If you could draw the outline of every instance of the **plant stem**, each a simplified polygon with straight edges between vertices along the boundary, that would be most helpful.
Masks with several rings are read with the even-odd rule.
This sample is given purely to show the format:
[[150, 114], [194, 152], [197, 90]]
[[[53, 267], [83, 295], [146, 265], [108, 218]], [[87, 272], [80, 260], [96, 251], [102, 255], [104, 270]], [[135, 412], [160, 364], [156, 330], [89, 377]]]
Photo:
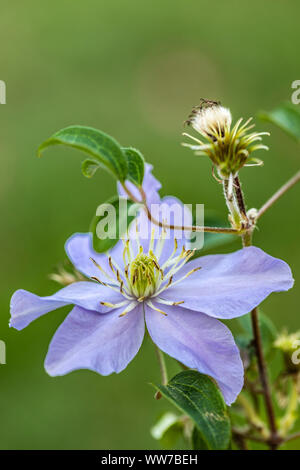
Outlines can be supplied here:
[[[260, 379], [263, 391], [263, 394], [268, 418], [271, 435], [269, 441], [270, 448], [275, 451], [281, 441], [280, 437], [278, 436], [275, 415], [272, 400], [270, 384], [269, 383], [267, 369], [263, 351], [262, 339], [259, 324], [258, 310], [256, 306], [251, 313], [251, 318], [254, 341]], [[246, 247], [251, 246], [252, 242], [252, 229], [250, 228], [247, 233], [242, 235], [243, 246]], [[242, 192], [241, 191], [240, 196], [242, 200], [242, 204], [245, 206]], [[238, 187], [241, 187], [237, 176], [237, 180]]]
[[229, 179], [224, 179], [223, 182], [223, 191], [226, 203], [231, 217], [231, 221], [233, 225], [239, 227], [241, 224], [241, 214], [239, 208], [238, 203], [236, 199], [235, 193], [233, 190], [233, 176], [231, 180], [232, 184], [232, 188], [230, 188]]
[[280, 441], [277, 431], [275, 416], [272, 400], [270, 385], [269, 383], [267, 369], [264, 356], [260, 329], [259, 326], [258, 309], [254, 308], [251, 313], [251, 317], [254, 340], [257, 359], [260, 379], [263, 390], [263, 392], [268, 418], [271, 434], [269, 442], [272, 450], [276, 449]]
[[284, 437], [284, 442], [288, 442], [292, 440], [294, 440], [300, 438], [300, 432], [296, 432], [296, 433], [290, 435], [285, 438]]
[[[164, 222], [160, 222], [153, 217], [149, 208], [146, 202], [146, 196], [144, 191], [142, 187], [139, 187], [142, 198], [142, 203], [144, 204], [148, 219], [157, 226], [172, 230], [178, 230], [190, 232], [205, 232], [216, 233], [233, 234], [240, 235], [240, 231], [234, 228], [228, 227], [220, 228], [222, 227], [195, 226], [197, 225], [188, 226], [168, 224]], [[140, 203], [141, 201], [134, 201]], [[124, 188], [126, 191], [126, 186]]]
[[249, 450], [247, 441], [245, 436], [241, 433], [242, 434], [237, 433], [233, 433], [233, 439], [240, 450]]
[[164, 222], [160, 222], [153, 217], [148, 207], [149, 206], [144, 205], [146, 210], [148, 219], [153, 223], [158, 226], [164, 228], [172, 230], [178, 230], [190, 232], [207, 232], [214, 233], [233, 234], [240, 235], [240, 232], [236, 229], [228, 227], [221, 228], [221, 227], [198, 226], [194, 225], [190, 226], [168, 224]]
[[235, 191], [238, 205], [241, 213], [245, 220], [248, 220], [244, 198], [240, 182], [239, 178], [238, 176], [234, 178]]
[[219, 233], [240, 235], [242, 233], [238, 230], [230, 227], [223, 227], [225, 228], [217, 227], [199, 226], [191, 225], [193, 226], [188, 226], [168, 224], [164, 222], [160, 222], [153, 217], [149, 208], [146, 202], [146, 196], [142, 187], [139, 188], [142, 197], [141, 201], [136, 198], [123, 182], [122, 186], [124, 190], [132, 201], [138, 204], [143, 204], [147, 214], [148, 219], [157, 226], [172, 230], [178, 230], [190, 232], [202, 232]]
[[160, 368], [161, 377], [162, 383], [162, 385], [167, 385], [168, 381], [168, 377], [166, 365], [163, 352], [155, 345], [155, 349], [157, 356]]
[[258, 211], [256, 219], [257, 219], [263, 215], [274, 203], [300, 180], [300, 171], [298, 171], [295, 175], [282, 186]]
[[232, 430], [233, 435], [240, 436], [238, 437], [242, 437], [245, 439], [253, 440], [253, 441], [262, 443], [266, 444], [266, 439], [262, 437], [253, 435], [252, 433], [247, 431], [245, 432], [233, 427]]
[[[261, 443], [266, 445], [271, 446], [271, 443], [269, 438], [265, 438], [260, 436], [257, 436], [250, 431], [243, 431], [233, 427], [232, 430], [233, 436], [241, 437], [247, 440], [252, 440], [252, 441]], [[278, 445], [282, 444], [288, 440], [288, 437], [286, 440], [280, 439], [279, 440]]]

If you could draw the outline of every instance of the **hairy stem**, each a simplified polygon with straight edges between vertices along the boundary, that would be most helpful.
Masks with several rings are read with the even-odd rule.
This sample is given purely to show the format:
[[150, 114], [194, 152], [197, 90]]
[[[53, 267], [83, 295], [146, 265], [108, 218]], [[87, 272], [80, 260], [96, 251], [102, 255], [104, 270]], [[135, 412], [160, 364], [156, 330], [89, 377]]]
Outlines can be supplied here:
[[240, 182], [238, 175], [234, 179], [235, 192], [237, 201], [240, 211], [241, 214], [246, 221], [248, 221], [248, 220], [244, 198]]
[[[233, 191], [233, 179], [231, 179], [231, 183], [230, 185], [230, 180], [228, 179], [224, 179], [223, 182], [223, 190], [225, 199], [230, 215], [233, 225], [239, 227], [241, 224], [241, 215], [238, 203], [236, 197], [234, 189]], [[231, 184], [232, 185], [232, 186], [230, 189]]]

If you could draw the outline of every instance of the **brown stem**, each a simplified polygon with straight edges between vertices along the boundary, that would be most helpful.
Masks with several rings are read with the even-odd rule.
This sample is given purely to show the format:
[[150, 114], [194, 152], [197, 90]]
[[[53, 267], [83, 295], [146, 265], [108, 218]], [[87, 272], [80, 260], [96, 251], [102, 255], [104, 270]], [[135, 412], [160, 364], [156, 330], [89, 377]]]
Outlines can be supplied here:
[[245, 204], [242, 190], [239, 178], [237, 175], [234, 179], [235, 192], [238, 205], [241, 213], [245, 219], [245, 220], [249, 220], [248, 219], [246, 211], [246, 207]]
[[246, 438], [243, 434], [233, 433], [233, 439], [240, 450], [249, 450]]
[[277, 431], [275, 415], [272, 400], [270, 385], [269, 383], [267, 369], [263, 352], [263, 348], [258, 316], [258, 311], [257, 307], [252, 310], [251, 315], [252, 326], [254, 338], [254, 342], [256, 353], [261, 384], [263, 389], [263, 393], [268, 417], [271, 434], [269, 441], [269, 444], [272, 450], [276, 449], [281, 441], [280, 437], [278, 435]]
[[[250, 431], [242, 431], [236, 428], [232, 428], [233, 437], [234, 436], [235, 436], [246, 439], [247, 440], [251, 440], [255, 442], [257, 442], [268, 445], [268, 446], [272, 447], [272, 442], [274, 442], [269, 439], [271, 438], [266, 438], [259, 436], [257, 436]], [[281, 438], [278, 438], [278, 442], [277, 446], [281, 444], [285, 441]]]
[[[262, 339], [259, 324], [258, 311], [257, 307], [252, 310], [251, 314], [251, 318], [254, 341], [260, 379], [263, 391], [263, 393], [269, 424], [271, 434], [268, 443], [272, 450], [276, 450], [278, 446], [281, 442], [281, 439], [277, 432], [276, 420], [273, 406], [271, 392], [265, 360], [263, 350]], [[244, 247], [251, 246], [252, 242], [252, 229], [250, 228], [248, 232], [242, 236], [243, 245]]]
[[239, 430], [233, 427], [232, 430], [233, 435], [236, 436], [242, 437], [245, 439], [253, 440], [253, 441], [262, 443], [266, 444], [267, 443], [267, 439], [262, 437], [253, 435], [251, 432], [247, 431], [246, 432], [242, 431]]
[[147, 205], [145, 207], [148, 219], [157, 226], [172, 230], [176, 230], [198, 232], [222, 233], [229, 234], [235, 234], [239, 235], [241, 233], [237, 229], [225, 227], [223, 228], [219, 227], [199, 226], [194, 225], [190, 226], [176, 225], [172, 224], [168, 224], [164, 222], [159, 221], [153, 217]]
[[258, 211], [256, 218], [257, 219], [263, 215], [274, 203], [300, 180], [300, 171], [298, 171], [295, 175], [282, 186]]
[[142, 199], [141, 201], [137, 200], [130, 190], [129, 190], [125, 184], [122, 184], [123, 188], [129, 197], [132, 201], [139, 204], [143, 204], [147, 214], [148, 219], [157, 226], [172, 230], [178, 230], [190, 232], [206, 232], [215, 233], [234, 234], [239, 235], [242, 233], [238, 230], [233, 228], [225, 227], [223, 228], [219, 227], [197, 226], [196, 225], [188, 226], [169, 224], [157, 220], [152, 216], [151, 212], [146, 203], [146, 196], [142, 187], [139, 188], [141, 195]]

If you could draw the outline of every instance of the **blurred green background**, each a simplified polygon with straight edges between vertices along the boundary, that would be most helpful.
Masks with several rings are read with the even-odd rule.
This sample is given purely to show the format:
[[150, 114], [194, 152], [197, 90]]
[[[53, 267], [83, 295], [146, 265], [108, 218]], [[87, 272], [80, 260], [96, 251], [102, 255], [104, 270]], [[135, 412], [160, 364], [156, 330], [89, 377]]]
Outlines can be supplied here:
[[[103, 377], [88, 371], [80, 371], [61, 378], [48, 378], [42, 366], [51, 337], [69, 309], [63, 309], [46, 315], [22, 332], [8, 329], [10, 295], [19, 287], [44, 295], [54, 292], [58, 286], [47, 278], [57, 264], [65, 259], [64, 242], [75, 231], [87, 231], [97, 205], [115, 193], [115, 182], [105, 173], [99, 173], [91, 180], [84, 178], [80, 172], [81, 154], [61, 148], [49, 150], [42, 159], [35, 158], [38, 145], [58, 129], [73, 124], [82, 124], [97, 127], [112, 135], [125, 146], [135, 145], [154, 166], [154, 172], [163, 184], [163, 194], [175, 194], [187, 203], [204, 203], [206, 207], [226, 214], [221, 189], [211, 176], [211, 162], [195, 156], [181, 145], [182, 123], [200, 97], [219, 99], [232, 110], [234, 118], [253, 116], [261, 109], [271, 109], [284, 100], [290, 100], [292, 81], [299, 79], [299, 23], [300, 5], [298, 0], [209, 1], [191, 0], [185, 2], [176, 0], [142, 2], [137, 0], [83, 1], [68, 0], [9, 2], [2, 0], [0, 22], [1, 63], [0, 78], [7, 84], [7, 105], [0, 105], [0, 120], [1, 290], [0, 338], [7, 343], [7, 365], [0, 365], [0, 445], [2, 449], [53, 449], [98, 448], [121, 449], [158, 448], [148, 430], [161, 410], [170, 409], [168, 403], [154, 401], [149, 382], [160, 380], [155, 355], [149, 340], [145, 342], [138, 356], [122, 374]], [[284, 134], [270, 125], [258, 122], [257, 129], [271, 129], [270, 152], [256, 154], [265, 160], [265, 167], [243, 169], [241, 175], [249, 207], [258, 207], [299, 168], [299, 147]], [[255, 235], [255, 243], [273, 255], [286, 260], [292, 267], [296, 280], [300, 273], [298, 220], [300, 187], [296, 187], [264, 216]], [[299, 296], [297, 287], [285, 294], [275, 294], [264, 302], [264, 311], [276, 321], [278, 326], [299, 329]], [[239, 248], [238, 242], [219, 250], [229, 251]], [[171, 372], [177, 372], [176, 366], [170, 361]]]

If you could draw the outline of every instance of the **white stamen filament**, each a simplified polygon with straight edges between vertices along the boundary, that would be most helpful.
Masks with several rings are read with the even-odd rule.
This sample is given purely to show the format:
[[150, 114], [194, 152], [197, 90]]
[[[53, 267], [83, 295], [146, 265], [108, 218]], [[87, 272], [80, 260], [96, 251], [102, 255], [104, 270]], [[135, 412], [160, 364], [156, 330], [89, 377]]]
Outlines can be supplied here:
[[129, 303], [127, 307], [119, 316], [119, 317], [123, 317], [124, 316], [132, 310], [137, 306], [137, 302], [133, 302]]
[[170, 301], [163, 299], [159, 297], [157, 297], [156, 300], [156, 302], [163, 304], [172, 306], [179, 305], [184, 303], [184, 301]]
[[166, 230], [162, 230], [159, 239], [154, 244], [155, 230], [152, 230], [148, 253], [144, 253], [138, 235], [136, 239], [137, 247], [137, 254], [134, 258], [130, 239], [124, 242], [123, 259], [124, 267], [120, 266], [109, 254], [107, 257], [109, 266], [114, 276], [109, 275], [96, 261], [92, 259], [93, 263], [98, 267], [101, 272], [108, 280], [107, 282], [93, 275], [92, 279], [105, 286], [122, 295], [124, 300], [117, 303], [113, 303], [104, 301], [99, 303], [105, 306], [115, 309], [125, 306], [124, 311], [118, 316], [123, 317], [137, 306], [140, 302], [145, 302], [153, 309], [167, 316], [167, 314], [154, 305], [151, 300], [153, 297], [159, 303], [173, 306], [182, 304], [184, 300], [165, 300], [158, 296], [172, 285], [174, 286], [201, 268], [194, 268], [181, 278], [173, 282], [173, 277], [189, 260], [194, 254], [195, 250], [187, 250], [183, 247], [178, 255], [178, 242], [174, 238], [174, 247], [171, 254], [161, 267], [159, 264], [159, 258], [161, 257], [167, 234]]
[[147, 302], [147, 306], [148, 304], [153, 310], [157, 311], [165, 316], [167, 316], [167, 313], [166, 313], [160, 309], [154, 306], [152, 302], [149, 299]]

